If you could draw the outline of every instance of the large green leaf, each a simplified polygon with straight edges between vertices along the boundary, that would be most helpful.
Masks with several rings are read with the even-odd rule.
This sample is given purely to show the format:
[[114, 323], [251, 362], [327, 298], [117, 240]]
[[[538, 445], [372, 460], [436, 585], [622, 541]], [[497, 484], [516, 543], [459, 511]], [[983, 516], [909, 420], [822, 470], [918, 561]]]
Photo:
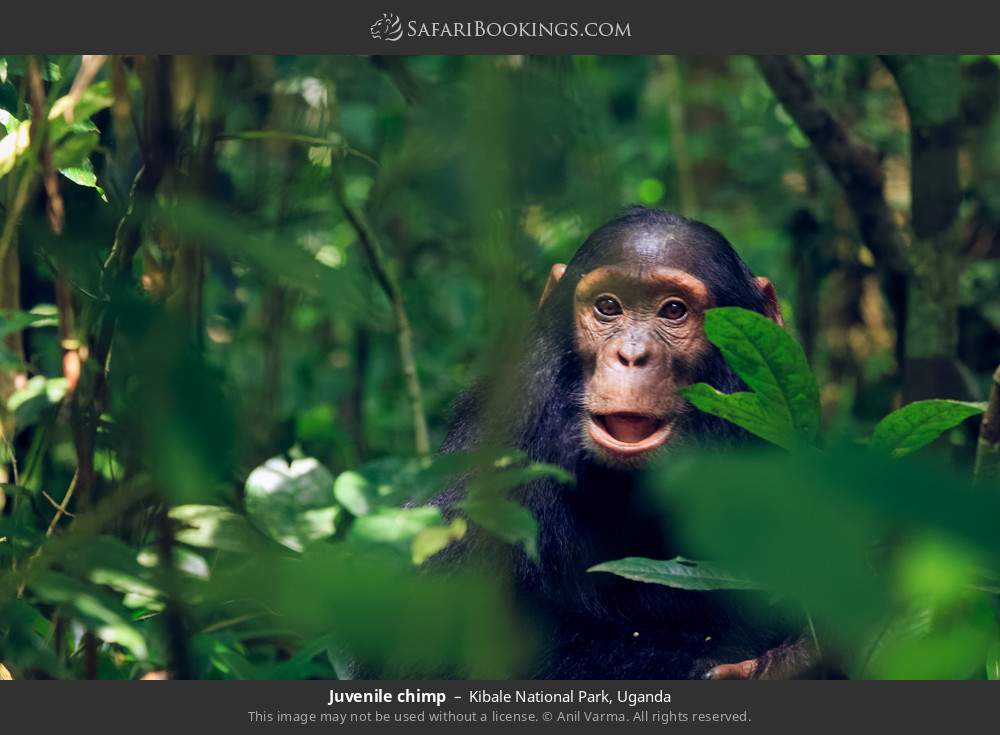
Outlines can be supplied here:
[[300, 552], [312, 541], [334, 534], [339, 507], [335, 505], [333, 492], [334, 480], [330, 472], [314, 458], [295, 459], [290, 464], [283, 457], [274, 457], [253, 471], [247, 479], [245, 486], [245, 501], [248, 516], [253, 523], [279, 543]]
[[758, 585], [728, 572], [711, 563], [693, 561], [679, 556], [669, 560], [656, 560], [639, 557], [629, 557], [596, 565], [587, 570], [591, 572], [608, 572], [631, 580], [662, 585], [681, 589], [705, 591], [732, 589], [756, 589]]
[[875, 451], [895, 457], [901, 457], [911, 453], [934, 441], [944, 432], [956, 426], [969, 417], [980, 414], [985, 410], [985, 404], [936, 399], [913, 402], [884, 417], [875, 428], [871, 440], [871, 448]]
[[820, 411], [818, 388], [802, 349], [795, 339], [774, 322], [758, 313], [734, 307], [711, 309], [705, 315], [705, 333], [709, 340], [717, 346], [730, 366], [751, 389], [754, 400], [747, 394], [723, 394], [703, 384], [687, 387], [681, 391], [697, 408], [730, 421], [753, 433], [781, 446], [788, 447], [798, 443], [814, 441], [819, 427]]

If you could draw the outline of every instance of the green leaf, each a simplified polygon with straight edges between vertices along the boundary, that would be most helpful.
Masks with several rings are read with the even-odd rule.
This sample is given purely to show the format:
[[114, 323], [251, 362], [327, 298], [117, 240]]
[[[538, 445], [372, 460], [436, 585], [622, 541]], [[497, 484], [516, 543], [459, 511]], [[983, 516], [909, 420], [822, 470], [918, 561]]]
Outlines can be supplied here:
[[81, 168], [88, 164], [90, 154], [96, 147], [99, 141], [99, 135], [97, 131], [84, 131], [82, 132], [74, 132], [67, 136], [56, 148], [53, 153], [53, 165], [61, 171], [65, 169]]
[[717, 346], [733, 370], [752, 390], [756, 401], [749, 400], [747, 393], [728, 396], [701, 384], [682, 389], [681, 393], [700, 409], [728, 420], [761, 437], [785, 447], [804, 441], [814, 442], [819, 427], [820, 411], [818, 388], [802, 349], [795, 339], [774, 322], [758, 313], [734, 307], [710, 309], [705, 315], [705, 333], [709, 340]]
[[49, 571], [35, 577], [29, 584], [31, 591], [40, 598], [47, 602], [64, 606], [72, 611], [84, 624], [93, 629], [96, 635], [106, 642], [119, 644], [128, 649], [136, 658], [143, 659], [147, 658], [147, 649], [144, 637], [131, 621], [129, 611], [110, 593], [61, 573]]
[[182, 528], [176, 533], [177, 541], [196, 547], [219, 549], [229, 551], [250, 551], [260, 547], [262, 540], [260, 536], [244, 517], [227, 508], [218, 506], [189, 504], [175, 507], [170, 512], [170, 517], [182, 524]]
[[411, 547], [411, 554], [414, 565], [419, 565], [445, 548], [453, 542], [463, 538], [467, 530], [467, 524], [463, 518], [455, 518], [450, 525], [442, 526], [434, 526], [426, 528], [420, 531], [413, 540]]
[[538, 529], [536, 520], [527, 508], [516, 502], [484, 493], [469, 496], [459, 504], [459, 508], [474, 522], [508, 542], [512, 544], [523, 544], [525, 552], [533, 560], [538, 560], [537, 537]]
[[358, 517], [366, 515], [372, 510], [372, 504], [371, 497], [373, 493], [371, 484], [368, 479], [358, 471], [348, 470], [338, 475], [333, 487], [334, 495], [337, 501], [353, 515]]
[[872, 450], [898, 458], [909, 454], [934, 441], [944, 432], [958, 425], [968, 418], [982, 413], [985, 409], [985, 404], [947, 400], [934, 399], [913, 402], [891, 413], [880, 421], [874, 429], [870, 445]]
[[71, 181], [81, 186], [94, 189], [106, 204], [108, 201], [106, 194], [102, 187], [97, 182], [97, 177], [92, 164], [88, 158], [85, 158], [79, 166], [59, 169], [61, 174]]
[[277, 542], [296, 551], [302, 551], [310, 542], [333, 535], [339, 509], [334, 506], [333, 475], [314, 458], [295, 459], [289, 465], [283, 457], [274, 457], [253, 471], [246, 480], [245, 499], [247, 514], [251, 521]]
[[478, 483], [483, 489], [494, 492], [514, 488], [538, 479], [550, 477], [564, 484], [574, 484], [575, 480], [572, 474], [561, 467], [554, 465], [542, 463], [533, 463], [523, 467], [512, 466], [508, 467], [504, 466], [500, 470], [480, 479]]
[[0, 179], [12, 170], [17, 162], [23, 159], [24, 154], [30, 144], [30, 121], [23, 121], [13, 130], [0, 139]]
[[3, 128], [5, 133], [11, 133], [17, 128], [21, 121], [13, 115], [7, 110], [0, 108], [0, 124]]
[[100, 536], [90, 541], [66, 560], [67, 567], [82, 576], [99, 585], [106, 585], [120, 592], [137, 594], [147, 598], [157, 598], [161, 592], [154, 582], [154, 573], [139, 563], [137, 552], [122, 541], [110, 536]]
[[22, 360], [15, 352], [2, 343], [3, 338], [31, 326], [49, 326], [53, 323], [50, 318], [44, 314], [11, 310], [0, 310], [0, 370], [12, 370], [19, 369], [22, 365]]
[[15, 413], [19, 424], [26, 426], [35, 423], [47, 408], [60, 402], [64, 397], [68, 388], [68, 381], [64, 378], [50, 378], [40, 375], [30, 378], [24, 386], [13, 393], [7, 401], [7, 409]]
[[366, 464], [356, 470], [345, 471], [338, 476], [333, 486], [333, 493], [339, 503], [355, 516], [364, 516], [380, 507], [396, 506], [416, 495], [416, 487], [424, 482], [425, 462], [421, 460], [387, 457]]
[[50, 317], [44, 314], [11, 310], [0, 310], [0, 338], [2, 338], [36, 324], [49, 321]]
[[352, 538], [375, 543], [394, 545], [409, 551], [414, 538], [425, 529], [442, 524], [443, 518], [440, 509], [435, 506], [421, 506], [412, 508], [387, 508], [378, 510], [357, 519], [351, 527], [350, 534]]
[[693, 561], [679, 556], [669, 560], [655, 560], [638, 557], [629, 557], [596, 565], [587, 570], [591, 572], [608, 572], [631, 580], [662, 585], [681, 589], [702, 591], [744, 589], [757, 589], [758, 585], [728, 572], [711, 563]]
[[93, 130], [94, 126], [86, 121], [97, 112], [111, 106], [113, 99], [110, 80], [105, 80], [87, 86], [73, 107], [73, 122], [66, 122], [63, 113], [71, 100], [67, 95], [55, 101], [49, 113], [50, 136], [53, 141], [58, 143], [68, 132], [78, 132], [89, 129]]
[[792, 426], [782, 420], [782, 416], [765, 411], [757, 394], [746, 392], [725, 394], [706, 384], [700, 383], [681, 389], [682, 395], [697, 408], [702, 411], [722, 418], [772, 443], [788, 449], [795, 444], [795, 434]]

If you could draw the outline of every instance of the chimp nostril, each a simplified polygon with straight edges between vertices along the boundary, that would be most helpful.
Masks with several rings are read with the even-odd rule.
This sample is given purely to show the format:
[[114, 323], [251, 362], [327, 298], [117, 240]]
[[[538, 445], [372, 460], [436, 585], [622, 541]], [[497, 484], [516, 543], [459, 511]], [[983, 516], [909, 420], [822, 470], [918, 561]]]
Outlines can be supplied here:
[[649, 362], [649, 352], [643, 344], [624, 344], [617, 352], [618, 359], [621, 365], [628, 367], [643, 367]]

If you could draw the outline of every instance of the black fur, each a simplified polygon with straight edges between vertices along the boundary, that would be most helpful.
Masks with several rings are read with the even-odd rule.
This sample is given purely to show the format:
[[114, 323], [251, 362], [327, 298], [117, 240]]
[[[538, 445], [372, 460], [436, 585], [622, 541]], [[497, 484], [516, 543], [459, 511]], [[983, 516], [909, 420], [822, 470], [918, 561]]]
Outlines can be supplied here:
[[[473, 527], [466, 541], [447, 552], [445, 563], [473, 562], [509, 565], [519, 603], [540, 626], [542, 651], [523, 676], [537, 678], [684, 678], [701, 676], [714, 664], [756, 657], [784, 640], [784, 634], [756, 626], [737, 613], [730, 594], [687, 591], [628, 581], [609, 574], [585, 572], [593, 564], [628, 556], [669, 558], [685, 551], [672, 546], [661, 515], [645, 506], [633, 472], [605, 467], [586, 453], [581, 438], [581, 371], [573, 343], [572, 295], [579, 279], [597, 266], [619, 263], [668, 265], [686, 270], [708, 284], [718, 306], [738, 306], [765, 313], [765, 300], [747, 267], [722, 235], [706, 225], [661, 210], [633, 207], [593, 233], [578, 250], [560, 281], [539, 310], [534, 336], [520, 371], [521, 399], [489, 402], [492, 415], [486, 416], [489, 387], [477, 386], [459, 400], [453, 423], [441, 451], [451, 452], [475, 447], [488, 432], [524, 451], [532, 461], [556, 464], [574, 474], [575, 487], [544, 479], [522, 486], [516, 495], [539, 520], [539, 563], [532, 562], [521, 550], [500, 544]], [[684, 417], [680, 434], [685, 441], [721, 443], [747, 441], [747, 437], [732, 425], [691, 409]], [[703, 364], [696, 378], [727, 392], [745, 388], [716, 351]], [[448, 510], [463, 496], [464, 488], [458, 484], [435, 501]], [[653, 234], [661, 242], [654, 251], [634, 246], [638, 234]]]

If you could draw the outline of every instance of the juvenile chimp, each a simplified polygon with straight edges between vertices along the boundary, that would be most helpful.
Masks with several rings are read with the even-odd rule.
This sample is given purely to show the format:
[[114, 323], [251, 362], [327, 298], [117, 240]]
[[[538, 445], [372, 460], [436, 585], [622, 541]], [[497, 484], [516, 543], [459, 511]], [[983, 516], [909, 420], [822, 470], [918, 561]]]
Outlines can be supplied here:
[[[731, 424], [695, 410], [676, 392], [682, 386], [704, 381], [727, 393], [745, 388], [702, 331], [705, 310], [721, 306], [739, 306], [782, 321], [774, 290], [767, 278], [755, 278], [725, 238], [710, 226], [661, 210], [634, 206], [592, 233], [568, 264], [553, 266], [541, 300], [533, 341], [519, 376], [525, 391], [499, 408], [487, 402], [488, 390], [475, 387], [462, 398], [442, 451], [470, 449], [498, 426], [533, 461], [560, 465], [575, 476], [574, 487], [543, 478], [521, 487], [517, 496], [535, 515], [539, 527], [537, 564], [520, 551], [505, 547], [519, 601], [542, 626], [543, 651], [525, 676], [540, 678], [737, 678], [790, 676], [802, 672], [809, 663], [809, 648], [784, 631], [757, 624], [744, 616], [725, 593], [684, 591], [585, 571], [594, 564], [631, 555], [665, 559], [684, 552], [672, 545], [661, 513], [646, 506], [636, 487], [635, 471], [647, 458], [683, 443], [747, 441], [748, 437]], [[489, 539], [473, 530], [452, 556], [498, 554]], [[464, 491], [456, 486], [439, 497], [436, 503], [451, 509]]]

